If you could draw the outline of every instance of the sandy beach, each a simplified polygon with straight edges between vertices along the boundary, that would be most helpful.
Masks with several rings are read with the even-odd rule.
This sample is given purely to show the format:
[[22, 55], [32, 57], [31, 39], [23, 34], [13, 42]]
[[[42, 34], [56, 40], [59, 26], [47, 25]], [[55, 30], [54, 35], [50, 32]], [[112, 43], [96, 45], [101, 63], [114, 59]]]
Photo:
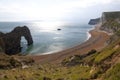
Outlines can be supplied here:
[[37, 62], [35, 63], [42, 63], [40, 64], [47, 63], [59, 63], [65, 58], [73, 55], [80, 54], [78, 55], [82, 54], [85, 54], [89, 51], [93, 49], [96, 49], [98, 51], [105, 47], [107, 45], [106, 42], [109, 38], [110, 36], [110, 35], [103, 31], [100, 31], [99, 28], [101, 26], [97, 25], [96, 26], [93, 30], [89, 31], [89, 32], [91, 35], [91, 37], [85, 42], [79, 45], [72, 48], [67, 49], [62, 51], [50, 54], [42, 55], [35, 55], [31, 57]]

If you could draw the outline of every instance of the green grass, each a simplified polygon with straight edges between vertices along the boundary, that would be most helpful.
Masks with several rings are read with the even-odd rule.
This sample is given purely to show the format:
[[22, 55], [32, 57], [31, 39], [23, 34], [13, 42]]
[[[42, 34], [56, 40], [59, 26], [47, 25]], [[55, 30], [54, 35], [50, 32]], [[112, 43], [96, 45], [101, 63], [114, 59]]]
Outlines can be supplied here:
[[93, 54], [84, 58], [82, 61], [86, 63], [93, 63], [93, 62], [95, 58], [98, 54], [100, 52], [97, 52]]
[[110, 49], [112, 50], [107, 49], [109, 50], [104, 50], [104, 51], [97, 55], [94, 61], [96, 62], [94, 63], [99, 63], [109, 57], [113, 54], [114, 54], [116, 50]]
[[21, 80], [25, 79], [26, 80], [43, 80], [43, 77], [46, 77], [51, 79], [52, 80], [62, 79], [69, 80], [82, 80], [89, 79], [95, 75], [98, 71], [100, 69], [93, 70], [91, 74], [90, 72], [92, 69], [92, 67], [89, 67], [78, 65], [71, 67], [65, 67], [57, 66], [49, 64], [45, 65], [40, 65], [39, 67], [39, 65], [27, 68], [27, 69], [16, 68], [15, 70], [0, 70], [0, 74], [4, 75], [3, 76], [2, 79], [0, 76], [0, 80], [16, 80], [18, 77], [18, 80], [20, 79]]
[[101, 51], [98, 55], [95, 56], [95, 60], [94, 61], [95, 63], [99, 63], [104, 60], [108, 58], [109, 57], [110, 57], [114, 54], [118, 54], [116, 53], [120, 52], [120, 47], [117, 48], [119, 49], [115, 49], [115, 46], [118, 45], [119, 45], [120, 41], [120, 40], [118, 40], [111, 43], [109, 43], [109, 45], [102, 50]]
[[105, 73], [104, 78], [106, 80], [120, 80], [120, 63], [117, 64], [112, 67]]

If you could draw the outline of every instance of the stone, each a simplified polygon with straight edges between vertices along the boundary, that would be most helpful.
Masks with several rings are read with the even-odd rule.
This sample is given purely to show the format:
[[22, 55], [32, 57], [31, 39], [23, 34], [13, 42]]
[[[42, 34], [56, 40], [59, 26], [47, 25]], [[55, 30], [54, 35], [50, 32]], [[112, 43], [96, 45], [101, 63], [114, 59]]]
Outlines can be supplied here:
[[62, 29], [59, 28], [56, 30], [60, 31]]
[[27, 41], [28, 44], [27, 45], [29, 46], [33, 44], [33, 40], [29, 29], [27, 26], [19, 27], [19, 26], [15, 28], [10, 32], [8, 33], [4, 33], [0, 32], [0, 47], [4, 50], [2, 51], [9, 55], [12, 55], [20, 53], [22, 48], [21, 47], [20, 42], [21, 44], [21, 37], [24, 36]]

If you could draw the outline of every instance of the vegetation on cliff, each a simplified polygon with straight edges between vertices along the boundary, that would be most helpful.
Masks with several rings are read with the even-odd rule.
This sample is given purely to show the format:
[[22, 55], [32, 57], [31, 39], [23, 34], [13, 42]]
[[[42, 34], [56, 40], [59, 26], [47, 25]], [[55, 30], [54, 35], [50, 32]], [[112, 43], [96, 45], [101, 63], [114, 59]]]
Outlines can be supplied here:
[[108, 21], [111, 20], [120, 19], [120, 11], [115, 11], [117, 12], [103, 12], [102, 17], [103, 18], [105, 19], [102, 19]]
[[120, 30], [120, 26], [119, 28], [120, 22], [120, 12], [119, 11], [117, 12], [104, 12], [102, 15], [101, 20], [102, 24], [100, 29], [104, 30], [111, 33], [115, 33], [115, 32]]

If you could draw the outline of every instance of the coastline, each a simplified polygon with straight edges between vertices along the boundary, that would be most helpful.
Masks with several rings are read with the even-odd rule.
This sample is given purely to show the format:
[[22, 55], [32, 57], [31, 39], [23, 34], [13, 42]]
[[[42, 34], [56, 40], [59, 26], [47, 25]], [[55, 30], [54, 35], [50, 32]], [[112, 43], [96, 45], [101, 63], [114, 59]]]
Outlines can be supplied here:
[[87, 38], [82, 42], [81, 42], [77, 45], [76, 45], [62, 49], [61, 50], [53, 51], [42, 53], [33, 54], [29, 54], [27, 55], [34, 56], [38, 56], [51, 54], [57, 53], [62, 51], [67, 50], [73, 48], [82, 44], [88, 40], [90, 40], [88, 39], [92, 37], [91, 36], [90, 31], [94, 29], [96, 27], [93, 27], [86, 32], [87, 36]]
[[30, 56], [35, 60], [36, 63], [42, 63], [40, 64], [47, 63], [59, 63], [65, 58], [73, 55], [80, 54], [78, 55], [85, 54], [89, 51], [93, 49], [97, 49], [95, 50], [99, 51], [106, 46], [106, 42], [109, 38], [110, 36], [107, 32], [99, 30], [99, 27], [101, 26], [97, 25], [93, 28], [93, 29], [89, 31], [90, 38], [88, 39], [83, 43], [74, 47], [68, 49], [62, 50], [64, 51], [56, 52], [51, 54], [39, 55], [34, 55]]

